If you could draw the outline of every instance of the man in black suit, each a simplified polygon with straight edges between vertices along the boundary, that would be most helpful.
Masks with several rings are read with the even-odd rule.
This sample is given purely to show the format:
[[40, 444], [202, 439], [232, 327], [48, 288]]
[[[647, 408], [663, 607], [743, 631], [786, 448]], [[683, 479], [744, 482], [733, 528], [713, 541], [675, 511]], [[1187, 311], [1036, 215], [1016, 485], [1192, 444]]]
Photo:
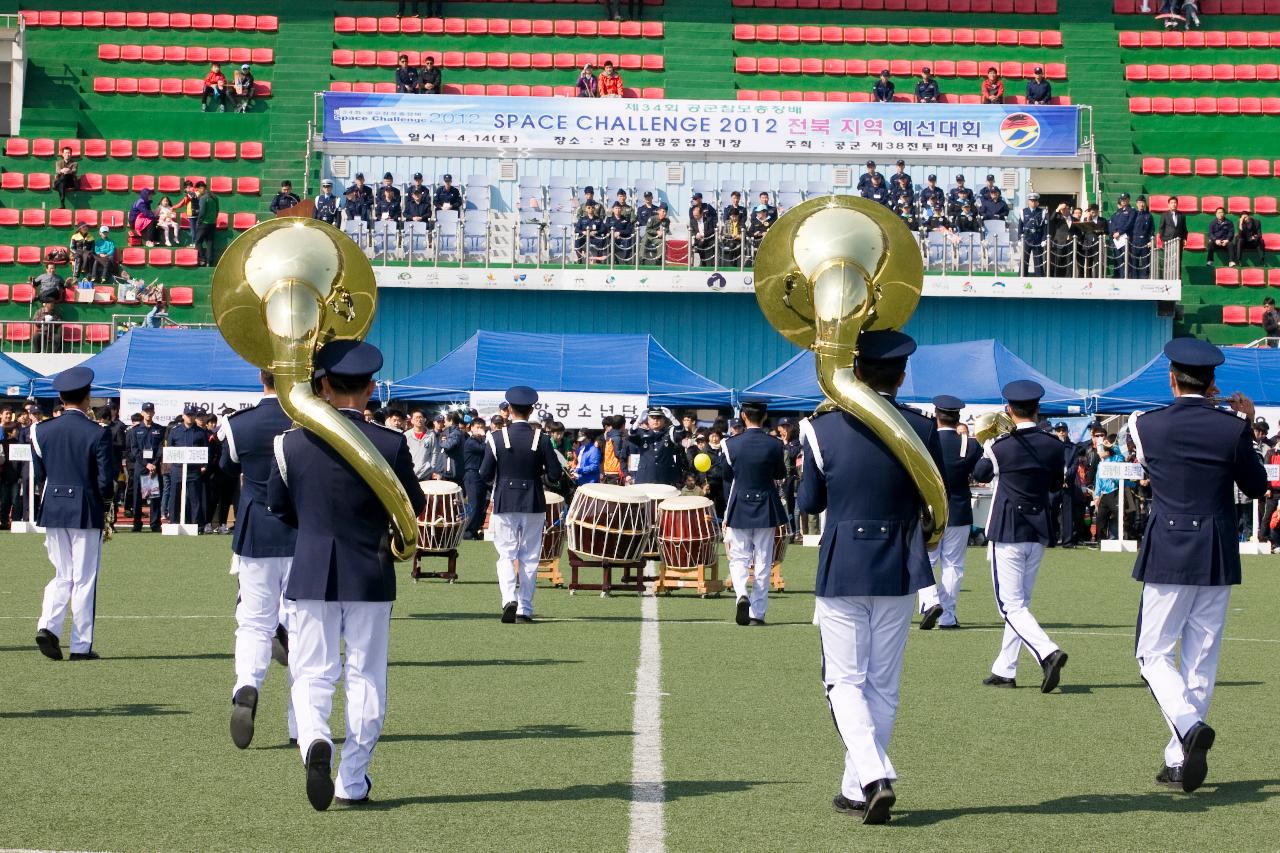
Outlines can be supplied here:
[[[396, 596], [388, 513], [369, 484], [323, 438], [306, 429], [292, 429], [276, 438], [267, 489], [267, 511], [299, 532], [284, 596], [294, 605], [289, 654], [292, 696], [306, 771], [306, 792], [313, 809], [326, 810], [336, 796], [343, 805], [367, 803], [372, 782], [366, 772], [381, 731], [386, 707], [387, 656], [391, 608]], [[407, 442], [400, 432], [365, 421], [362, 411], [375, 391], [373, 376], [382, 367], [382, 354], [373, 346], [359, 341], [337, 340], [325, 345], [315, 356], [315, 376], [321, 395], [362, 433], [391, 468], [419, 516], [427, 503], [414, 473]], [[336, 787], [331, 775], [333, 744], [329, 721], [337, 679], [344, 670], [341, 649], [345, 642], [346, 734]]]

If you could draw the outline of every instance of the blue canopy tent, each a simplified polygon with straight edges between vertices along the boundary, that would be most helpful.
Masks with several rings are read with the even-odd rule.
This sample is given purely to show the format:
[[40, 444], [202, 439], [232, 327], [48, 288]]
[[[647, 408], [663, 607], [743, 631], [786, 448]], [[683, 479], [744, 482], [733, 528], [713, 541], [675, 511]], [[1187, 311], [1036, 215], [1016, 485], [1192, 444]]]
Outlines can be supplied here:
[[[906, 377], [897, 397], [903, 402], [927, 403], [939, 394], [952, 394], [972, 405], [1002, 405], [1001, 388], [1014, 379], [1034, 379], [1046, 388], [1041, 408], [1047, 412], [1085, 412], [1086, 400], [1081, 394], [1048, 378], [1021, 359], [997, 340], [987, 339], [953, 344], [921, 345], [908, 362]], [[744, 390], [743, 396], [765, 397], [775, 408], [805, 410], [811, 409], [824, 399], [818, 385], [812, 351], [803, 351], [773, 372]]]
[[[81, 364], [94, 370], [93, 395], [104, 397], [118, 396], [121, 388], [169, 390], [214, 390], [253, 393], [261, 390], [259, 371], [234, 352], [216, 329], [134, 329]], [[35, 397], [55, 397], [51, 377], [35, 381]]]
[[465, 399], [472, 391], [499, 391], [514, 385], [527, 385], [542, 391], [647, 395], [651, 404], [670, 406], [732, 406], [733, 391], [702, 376], [675, 358], [650, 335], [501, 333], [482, 330], [432, 365], [415, 374], [389, 384], [390, 398], [429, 401], [456, 401]]
[[15, 397], [26, 397], [30, 392], [33, 382], [39, 378], [39, 374], [6, 355], [0, 353], [0, 396]]
[[[1226, 347], [1222, 349], [1226, 361], [1215, 370], [1216, 384], [1224, 397], [1240, 391], [1259, 407], [1280, 407], [1280, 349]], [[1100, 413], [1126, 413], [1136, 410], [1147, 410], [1168, 404], [1172, 398], [1169, 382], [1169, 360], [1162, 352], [1137, 371], [1097, 394], [1096, 407]]]

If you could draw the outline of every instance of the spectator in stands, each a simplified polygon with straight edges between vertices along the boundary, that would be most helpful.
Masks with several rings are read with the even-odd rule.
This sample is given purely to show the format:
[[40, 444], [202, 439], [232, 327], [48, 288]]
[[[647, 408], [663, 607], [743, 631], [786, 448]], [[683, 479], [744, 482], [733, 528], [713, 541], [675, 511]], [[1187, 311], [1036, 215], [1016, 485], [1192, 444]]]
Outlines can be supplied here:
[[422, 59], [422, 65], [417, 74], [417, 90], [419, 94], [435, 95], [442, 91], [442, 79], [440, 70], [436, 66], [434, 56], [428, 55]]
[[256, 83], [250, 65], [246, 63], [241, 65], [236, 71], [233, 76], [230, 94], [235, 106], [235, 113], [247, 113], [251, 108], [255, 94]]
[[965, 179], [963, 175], [957, 175], [955, 179], [956, 185], [947, 192], [947, 211], [949, 216], [956, 216], [965, 203], [975, 204], [976, 200], [974, 192], [965, 186]]
[[[416, 93], [418, 84], [418, 77], [417, 70], [409, 66], [407, 54], [400, 54], [394, 78], [397, 93]], [[414, 0], [415, 8], [418, 0]], [[403, 0], [400, 1], [403, 7]], [[414, 16], [416, 17], [416, 7]]]
[[[692, 221], [695, 211], [700, 211], [704, 218], [708, 217], [707, 210], [707, 206], [704, 204], [702, 192], [694, 192], [691, 197], [691, 201], [688, 218]], [[711, 211], [709, 218], [714, 223], [715, 218], [714, 211]]]
[[982, 103], [989, 104], [1002, 104], [1004, 95], [1004, 84], [997, 67], [993, 66], [988, 68], [987, 74], [981, 84], [981, 95]]
[[754, 211], [755, 215], [747, 231], [748, 239], [752, 242], [753, 250], [758, 250], [761, 241], [771, 225], [773, 220], [770, 217], [769, 210], [764, 207], [757, 206]]
[[200, 200], [195, 215], [197, 222], [196, 246], [198, 263], [205, 266], [213, 266], [215, 259], [215, 242], [219, 205], [218, 199], [210, 192], [204, 181], [198, 181], [195, 188]]
[[623, 19], [621, 12], [622, 0], [603, 0], [606, 7], [606, 19], [613, 21], [622, 21]]
[[1154, 218], [1148, 209], [1146, 196], [1137, 197], [1131, 234], [1131, 250], [1129, 254], [1130, 267], [1126, 277], [1133, 278], [1149, 278], [1151, 274], [1151, 262], [1155, 231]]
[[888, 69], [886, 69], [881, 71], [873, 87], [873, 98], [875, 102], [886, 103], [893, 102], [895, 90], [895, 85], [890, 78]]
[[1023, 210], [1019, 225], [1023, 249], [1023, 270], [1025, 275], [1036, 276], [1045, 274], [1045, 240], [1047, 235], [1048, 225], [1044, 210], [1039, 205], [1039, 196], [1036, 192], [1028, 195], [1028, 206]]
[[636, 211], [636, 224], [638, 228], [642, 229], [646, 228], [649, 221], [656, 215], [659, 208], [654, 204], [652, 191], [646, 190], [643, 194], [643, 201]]
[[462, 198], [460, 190], [452, 184], [452, 175], [447, 173], [441, 177], [442, 184], [436, 188], [433, 199], [433, 203], [436, 210], [462, 210]]
[[1263, 301], [1263, 311], [1261, 321], [1265, 335], [1268, 339], [1267, 346], [1271, 348], [1276, 348], [1280, 339], [1280, 313], [1277, 309], [1275, 299], [1268, 295]]
[[739, 266], [743, 258], [743, 241], [746, 231], [741, 207], [728, 207], [726, 216], [723, 221], [722, 234], [720, 240], [722, 265], [733, 267]]
[[756, 215], [762, 210], [765, 214], [769, 225], [776, 221], [778, 214], [776, 207], [769, 204], [769, 192], [763, 191], [759, 194], [757, 203], [753, 208], [753, 214]]
[[70, 237], [69, 244], [73, 275], [77, 277], [84, 277], [92, 274], [94, 264], [93, 253], [95, 239], [87, 222], [80, 222]]
[[1133, 226], [1135, 218], [1135, 211], [1130, 205], [1130, 195], [1122, 192], [1117, 200], [1117, 209], [1110, 219], [1109, 230], [1111, 238], [1110, 249], [1113, 254], [1112, 268], [1116, 277], [1121, 278], [1126, 277], [1133, 234]]
[[1185, 29], [1199, 28], [1201, 24], [1198, 6], [1198, 0], [1163, 0], [1156, 18], [1164, 21], [1165, 30], [1176, 30], [1179, 25], [1185, 25]]
[[633, 225], [635, 224], [636, 214], [635, 208], [629, 204], [626, 190], [620, 188], [616, 194], [616, 198], [613, 207], [620, 208], [621, 217]]
[[899, 218], [907, 227], [913, 233], [919, 230], [920, 226], [919, 220], [914, 211], [914, 206], [912, 202], [903, 196], [898, 201], [894, 209]]
[[57, 264], [47, 261], [44, 267], [45, 271], [41, 276], [31, 278], [31, 283], [35, 290], [37, 300], [44, 306], [45, 312], [56, 316], [56, 304], [62, 302], [64, 298], [66, 285], [65, 280], [57, 271]]
[[630, 263], [634, 257], [634, 237], [635, 231], [633, 217], [627, 217], [623, 209], [623, 202], [615, 201], [611, 210], [611, 215], [604, 221], [604, 229], [608, 232], [610, 244], [610, 252], [613, 264]]
[[645, 229], [643, 252], [643, 259], [645, 263], [658, 264], [664, 253], [665, 243], [671, 227], [671, 221], [668, 215], [668, 207], [665, 203], [658, 206], [656, 213], [649, 218], [646, 224]]
[[284, 179], [281, 183], [280, 192], [276, 194], [271, 203], [270, 208], [271, 212], [277, 216], [284, 215], [290, 215], [285, 212], [300, 204], [301, 200], [297, 195], [293, 193], [291, 181]]
[[[404, 17], [406, 0], [398, 0], [398, 4], [396, 17], [400, 18]], [[411, 0], [411, 17], [419, 17], [419, 0]], [[405, 57], [401, 57], [402, 61]]]
[[997, 221], [1002, 223], [1007, 221], [1010, 212], [1009, 207], [998, 187], [991, 187], [989, 192], [985, 187], [979, 201], [979, 213], [983, 222]]
[[916, 84], [915, 93], [917, 103], [937, 103], [941, 96], [939, 86], [934, 78], [930, 67], [923, 67], [920, 81]]
[[105, 283], [114, 273], [117, 248], [109, 235], [110, 230], [108, 226], [104, 225], [99, 228], [99, 235], [94, 245], [94, 263], [92, 277], [94, 282]]
[[75, 192], [78, 188], [78, 162], [72, 155], [72, 148], [64, 146], [54, 165], [54, 189], [59, 193], [59, 208], [65, 208], [67, 192]]
[[728, 222], [732, 214], [737, 214], [739, 223], [745, 227], [746, 219], [746, 210], [741, 204], [741, 195], [739, 191], [731, 191], [729, 203], [723, 210], [723, 221]]
[[203, 89], [201, 105], [202, 112], [207, 110], [208, 104], [211, 99], [217, 104], [218, 112], [225, 112], [226, 80], [218, 63], [213, 63], [203, 81]]
[[608, 234], [604, 226], [604, 218], [600, 215], [601, 207], [598, 203], [590, 206], [583, 206], [575, 227], [576, 240], [575, 247], [578, 252], [579, 262], [603, 262], [607, 259], [608, 241]]
[[314, 200], [313, 218], [323, 221], [331, 225], [338, 226], [338, 208], [339, 200], [333, 192], [333, 183], [331, 179], [326, 178], [321, 181], [322, 191]]
[[690, 244], [693, 254], [700, 266], [709, 266], [714, 264], [716, 249], [716, 224], [710, 207], [700, 204], [690, 210], [689, 229]]
[[371, 224], [375, 198], [372, 187], [366, 185], [363, 173], [356, 173], [354, 183], [346, 188], [344, 192], [344, 221], [362, 220], [367, 224]]
[[992, 197], [1000, 191], [995, 182], [996, 179], [994, 174], [987, 174], [985, 185], [978, 190], [976, 202], [979, 207], [984, 199]]
[[425, 196], [430, 199], [432, 195], [430, 189], [425, 184], [423, 180], [423, 176], [421, 172], [415, 172], [412, 178], [412, 182], [406, 190], [411, 193], [414, 188], [421, 188]]
[[382, 219], [382, 205], [391, 203], [387, 196], [387, 190], [391, 191], [390, 199], [394, 199], [394, 206], [399, 210], [402, 198], [400, 189], [395, 185], [392, 173], [388, 171], [384, 173], [381, 185], [375, 197], [375, 218]]
[[1231, 266], [1235, 266], [1241, 263], [1246, 252], [1252, 253], [1256, 252], [1259, 264], [1265, 264], [1265, 258], [1260, 223], [1247, 211], [1240, 215], [1237, 225], [1235, 236], [1232, 246], [1232, 257]]
[[872, 160], [868, 160], [865, 164], [865, 171], [859, 178], [856, 188], [860, 193], [867, 187], [871, 185], [873, 178], [879, 177], [883, 185], [883, 175], [877, 171], [877, 164]]
[[1073, 266], [1073, 220], [1068, 205], [1063, 201], [1049, 214], [1048, 225], [1049, 247], [1049, 275], [1055, 277], [1070, 277]]
[[426, 195], [426, 187], [417, 184], [410, 189], [408, 198], [404, 204], [404, 220], [408, 222], [427, 222], [429, 229], [432, 216], [432, 205]]
[[1226, 216], [1225, 207], [1216, 207], [1214, 214], [1214, 218], [1209, 225], [1206, 244], [1207, 254], [1206, 266], [1213, 267], [1215, 254], [1220, 254], [1228, 260], [1230, 266], [1235, 266], [1234, 255], [1234, 245], [1235, 231], [1234, 224]]
[[643, 14], [644, 0], [627, 0], [628, 19], [634, 21], [641, 21]]
[[599, 203], [594, 197], [594, 187], [589, 185], [583, 188], [583, 194], [584, 198], [582, 202], [576, 209], [575, 214], [575, 218], [580, 219], [585, 216], [594, 216], [598, 218], [603, 218], [603, 212]]
[[914, 207], [915, 195], [912, 189], [909, 176], [905, 174], [896, 174], [893, 179], [893, 185], [889, 188], [890, 196], [890, 205], [895, 209], [899, 208], [904, 202], [909, 206]]
[[156, 212], [157, 216], [156, 227], [164, 237], [165, 246], [180, 245], [179, 228], [179, 222], [178, 215], [169, 196], [163, 196]]
[[598, 81], [593, 71], [593, 65], [589, 62], [583, 64], [583, 66], [576, 81], [576, 97], [583, 98], [594, 98], [599, 97], [599, 88]]
[[375, 201], [375, 208], [374, 213], [376, 221], [389, 221], [399, 224], [403, 217], [400, 192], [398, 188], [385, 184], [380, 189]]
[[884, 186], [882, 176], [877, 172], [872, 178], [869, 184], [862, 189], [860, 193], [863, 198], [870, 200], [887, 207], [891, 204], [890, 194], [888, 188]]
[[[1178, 201], [1176, 197], [1172, 197], [1169, 201], [1167, 210], [1162, 213], [1159, 228], [1160, 238], [1166, 253], [1166, 270], [1172, 272], [1181, 270], [1180, 257], [1188, 235], [1187, 222], [1186, 216], [1178, 211]], [[1180, 276], [1180, 272], [1175, 272], [1174, 277]]]
[[892, 190], [900, 179], [905, 179], [907, 186], [914, 191], [914, 186], [910, 174], [906, 172], [905, 168], [906, 164], [904, 160], [900, 159], [895, 162], [895, 172], [885, 181], [886, 185]]
[[128, 214], [127, 218], [129, 227], [137, 238], [144, 241], [147, 247], [154, 247], [154, 229], [156, 217], [152, 209], [151, 196], [153, 191], [149, 188], [143, 188]]
[[604, 61], [603, 71], [598, 81], [599, 96], [605, 98], [622, 98], [624, 94], [624, 87], [622, 78], [616, 71], [612, 61]]
[[918, 193], [917, 200], [920, 205], [920, 209], [922, 214], [928, 211], [932, 206], [934, 199], [945, 200], [945, 193], [941, 188], [937, 186], [937, 178], [936, 174], [931, 174], [927, 176], [927, 185]]
[[1034, 77], [1026, 83], [1026, 100], [1029, 105], [1049, 105], [1052, 97], [1052, 86], [1046, 78], [1042, 67], [1038, 66], [1034, 70]]
[[941, 199], [935, 197], [928, 208], [922, 211], [920, 223], [920, 229], [927, 233], [937, 230], [949, 232], [952, 226], [951, 221], [947, 215]]
[[1106, 275], [1104, 240], [1108, 232], [1108, 222], [1101, 216], [1099, 206], [1095, 203], [1088, 206], [1076, 227], [1079, 239], [1077, 273], [1080, 277], [1102, 277]]
[[188, 220], [188, 228], [191, 245], [195, 244], [197, 225], [195, 213], [198, 205], [198, 197], [195, 191], [193, 181], [188, 179], [184, 181], [183, 198], [175, 208], [180, 214], [185, 209]]
[[953, 219], [953, 230], [962, 233], [977, 233], [982, 231], [982, 222], [971, 202], [965, 202], [962, 206], [960, 211]]

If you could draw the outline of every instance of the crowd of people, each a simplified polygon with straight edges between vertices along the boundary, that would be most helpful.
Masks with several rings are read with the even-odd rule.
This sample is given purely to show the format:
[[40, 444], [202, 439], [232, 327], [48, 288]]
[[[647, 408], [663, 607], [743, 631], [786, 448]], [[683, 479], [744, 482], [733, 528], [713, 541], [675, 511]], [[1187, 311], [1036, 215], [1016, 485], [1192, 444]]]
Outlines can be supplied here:
[[[1033, 70], [1033, 76], [1025, 83], [1025, 102], [1030, 105], [1048, 105], [1052, 103], [1052, 85], [1046, 78], [1044, 68], [1037, 65]], [[983, 104], [1004, 104], [1007, 96], [1004, 80], [998, 67], [990, 66], [980, 84], [979, 93]], [[938, 80], [934, 75], [931, 67], [926, 66], [922, 69], [913, 91], [915, 102], [928, 104], [942, 102], [942, 93]], [[880, 103], [893, 103], [897, 94], [897, 88], [888, 69], [883, 69], [872, 87], [873, 100]]]

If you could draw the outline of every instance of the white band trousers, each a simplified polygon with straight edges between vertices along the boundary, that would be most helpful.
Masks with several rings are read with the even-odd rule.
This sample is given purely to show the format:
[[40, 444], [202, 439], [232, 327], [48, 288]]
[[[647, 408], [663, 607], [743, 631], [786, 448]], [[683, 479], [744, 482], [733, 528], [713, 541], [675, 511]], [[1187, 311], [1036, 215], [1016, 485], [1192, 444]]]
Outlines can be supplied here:
[[[496, 568], [503, 606], [512, 601], [517, 601], [517, 615], [533, 616], [532, 603], [535, 591], [545, 522], [545, 513], [492, 513], [489, 530], [498, 554]], [[517, 589], [517, 564], [520, 576]]]
[[[236, 610], [235, 655], [236, 680], [232, 696], [243, 686], [251, 686], [260, 692], [272, 659], [272, 643], [278, 624], [291, 634], [293, 603], [283, 598], [293, 557], [246, 557], [233, 554], [231, 572], [238, 578], [239, 592]], [[296, 721], [291, 700], [287, 704], [290, 737], [297, 737]]]
[[750, 618], [764, 620], [768, 607], [768, 596], [774, 559], [775, 527], [739, 528], [725, 527], [724, 537], [735, 597], [747, 597], [749, 601]]
[[47, 630], [60, 638], [63, 633], [63, 624], [69, 606], [72, 614], [72, 626], [70, 652], [76, 655], [92, 651], [96, 605], [96, 586], [101, 559], [102, 531], [98, 529], [47, 528], [45, 532], [47, 553], [55, 571], [54, 577], [45, 587], [38, 629]]
[[1001, 651], [992, 666], [992, 674], [1010, 679], [1015, 677], [1019, 652], [1024, 644], [1039, 664], [1059, 648], [1043, 630], [1029, 609], [1033, 590], [1046, 546], [1037, 543], [990, 543], [990, 557], [997, 605], [1005, 623]]

